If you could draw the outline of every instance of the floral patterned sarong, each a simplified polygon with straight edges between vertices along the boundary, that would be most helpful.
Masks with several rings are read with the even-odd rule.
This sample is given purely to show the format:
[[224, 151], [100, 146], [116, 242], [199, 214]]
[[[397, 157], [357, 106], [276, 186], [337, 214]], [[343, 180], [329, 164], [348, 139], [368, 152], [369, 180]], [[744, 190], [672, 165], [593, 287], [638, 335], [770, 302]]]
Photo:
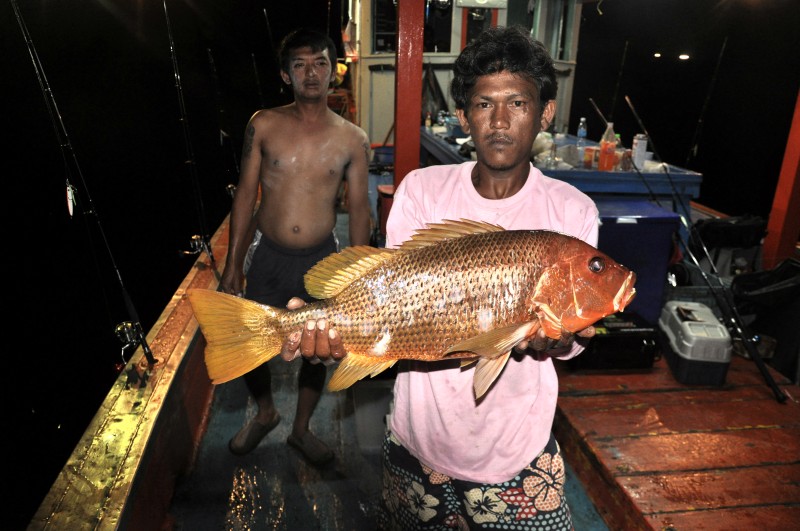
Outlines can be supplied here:
[[535, 530], [568, 531], [573, 529], [570, 513], [564, 496], [565, 468], [559, 447], [552, 434], [544, 450], [527, 466], [509, 481], [495, 484], [485, 484], [453, 479], [433, 470], [417, 460], [389, 434], [383, 443], [383, 489], [378, 521], [379, 528], [385, 531], [436, 530], [496, 530], [519, 531]]

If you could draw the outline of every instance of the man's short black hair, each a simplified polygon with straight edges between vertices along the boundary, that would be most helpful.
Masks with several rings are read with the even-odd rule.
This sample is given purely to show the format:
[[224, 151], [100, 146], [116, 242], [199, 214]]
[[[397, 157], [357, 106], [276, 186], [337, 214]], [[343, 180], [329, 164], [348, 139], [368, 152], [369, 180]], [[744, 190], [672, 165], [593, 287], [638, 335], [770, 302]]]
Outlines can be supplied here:
[[532, 38], [526, 29], [518, 26], [511, 27], [498, 27], [487, 29], [463, 49], [454, 64], [454, 77], [451, 83], [450, 90], [457, 109], [465, 109], [470, 91], [475, 85], [479, 77], [504, 71], [526, 77], [536, 84], [539, 94], [539, 111], [541, 112], [546, 102], [556, 98], [557, 88], [554, 65], [550, 55], [542, 43]]
[[334, 69], [337, 61], [337, 53], [336, 46], [332, 39], [326, 34], [307, 28], [300, 28], [289, 33], [281, 42], [278, 52], [278, 58], [280, 67], [283, 71], [288, 73], [290, 68], [291, 51], [304, 47], [309, 47], [315, 53], [327, 49], [328, 53], [329, 59]]

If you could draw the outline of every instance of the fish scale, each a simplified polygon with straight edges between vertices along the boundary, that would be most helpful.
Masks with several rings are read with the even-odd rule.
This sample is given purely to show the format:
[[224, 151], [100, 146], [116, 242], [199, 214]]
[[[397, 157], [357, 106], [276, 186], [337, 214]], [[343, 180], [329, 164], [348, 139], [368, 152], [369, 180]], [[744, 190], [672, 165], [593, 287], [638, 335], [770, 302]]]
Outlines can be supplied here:
[[[488, 233], [471, 238], [448, 241], [440, 245], [413, 250], [391, 262], [378, 267], [354, 283], [350, 289], [293, 318], [283, 330], [294, 329], [321, 309], [338, 329], [349, 354], [379, 355], [383, 358], [441, 360], [442, 353], [455, 341], [472, 337], [481, 332], [521, 318], [527, 313], [524, 304], [528, 278], [537, 274], [539, 268], [523, 268], [519, 263], [533, 263], [539, 248], [506, 253], [489, 251], [520, 244], [528, 239], [510, 238], [504, 233]], [[373, 348], [386, 333], [392, 338], [389, 348], [381, 354], [373, 353]], [[491, 313], [490, 323], [481, 320], [483, 310]], [[473, 353], [460, 353], [455, 357], [475, 357]], [[349, 319], [337, 318], [337, 314], [355, 316]], [[518, 292], [518, 297], [506, 296]], [[362, 312], [362, 307], [373, 311]]]

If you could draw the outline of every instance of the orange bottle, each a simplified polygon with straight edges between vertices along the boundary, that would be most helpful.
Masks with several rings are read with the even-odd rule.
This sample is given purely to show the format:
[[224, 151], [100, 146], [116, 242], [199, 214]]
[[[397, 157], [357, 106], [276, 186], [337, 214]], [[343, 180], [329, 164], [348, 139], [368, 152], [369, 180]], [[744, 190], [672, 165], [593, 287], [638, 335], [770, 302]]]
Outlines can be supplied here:
[[613, 122], [608, 122], [606, 130], [601, 138], [598, 166], [598, 171], [613, 171], [616, 161], [616, 155], [617, 139], [613, 127]]

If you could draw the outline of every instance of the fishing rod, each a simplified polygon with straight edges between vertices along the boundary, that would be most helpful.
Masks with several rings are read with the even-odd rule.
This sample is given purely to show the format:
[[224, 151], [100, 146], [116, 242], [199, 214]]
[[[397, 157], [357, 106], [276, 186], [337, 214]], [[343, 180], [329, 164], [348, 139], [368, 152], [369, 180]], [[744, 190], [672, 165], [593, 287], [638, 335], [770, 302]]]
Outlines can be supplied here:
[[[219, 120], [219, 132], [220, 146], [224, 148], [226, 146], [228, 147], [227, 151], [229, 152], [235, 174], [238, 177], [240, 170], [239, 163], [236, 152], [233, 146], [232, 139], [226, 130], [227, 120], [221, 90], [214, 59], [210, 47], [207, 50], [211, 72], [215, 87], [217, 101]], [[230, 168], [227, 169], [230, 177]]]
[[595, 111], [601, 119], [605, 126], [607, 127], [608, 124], [608, 120], [606, 119], [604, 115], [591, 97], [590, 96], [589, 100]]
[[[270, 23], [268, 13], [266, 8], [262, 9], [265, 22], [267, 34], [267, 42], [269, 49], [269, 55], [275, 62], [279, 71], [280, 69], [279, 59], [277, 56], [277, 51], [275, 47], [275, 42]], [[266, 101], [263, 93], [261, 89], [260, 78], [255, 58], [253, 54], [253, 65], [258, 89], [260, 100], [261, 108], [266, 108]], [[281, 82], [279, 90], [282, 94], [285, 90], [283, 84]]]
[[271, 28], [268, 15], [267, 10], [266, 8], [263, 8], [263, 12], [266, 24], [267, 31], [269, 43], [271, 49], [274, 49], [274, 39], [271, 30]]
[[201, 234], [191, 236], [190, 250], [178, 251], [179, 255], [193, 255], [205, 252], [209, 257], [216, 276], [220, 278], [216, 266], [216, 262], [209, 241], [209, 233], [206, 226], [205, 213], [191, 138], [178, 65], [171, 25], [168, 12], [166, 0], [164, 0], [163, 4], [170, 47], [171, 56], [180, 112], [184, 143], [187, 156], [186, 163], [189, 169], [192, 185], [194, 189], [194, 197], [200, 226]]
[[123, 281], [121, 273], [117, 265], [101, 222], [99, 214], [93, 202], [72, 145], [50, 85], [30, 34], [17, 4], [16, 0], [11, 0], [12, 6], [32, 61], [34, 70], [59, 144], [67, 173], [66, 184], [66, 192], [68, 212], [72, 218], [74, 207], [77, 203], [77, 188], [73, 186], [69, 178], [71, 164], [74, 168], [77, 177], [85, 192], [86, 201], [89, 208], [84, 213], [94, 218], [99, 232], [120, 285], [125, 305], [131, 321], [125, 322], [117, 326], [117, 337], [121, 329], [126, 331], [124, 339], [127, 343], [123, 348], [123, 362], [125, 349], [137, 344], [141, 346], [148, 363], [151, 367], [156, 364], [156, 360], [145, 338], [137, 311]]
[[[713, 285], [709, 276], [701, 266], [699, 261], [679, 231], [678, 236], [683, 248], [699, 271], [704, 282], [709, 289], [725, 319], [730, 330], [741, 339], [743, 345], [749, 356], [755, 363], [759, 371], [779, 403], [785, 403], [788, 397], [777, 385], [758, 351], [754, 337], [748, 330], [736, 306], [729, 288], [722, 282], [717, 269], [699, 232], [694, 226], [690, 227], [686, 219], [681, 214], [680, 218], [692, 237], [697, 240], [710, 265], [713, 277], [717, 280], [718, 286]], [[658, 160], [662, 160], [659, 154], [650, 134], [635, 109], [629, 97], [624, 97], [643, 133], [647, 135], [654, 155]], [[661, 165], [670, 185], [673, 198], [680, 205], [683, 212], [687, 212], [668, 170], [668, 165], [662, 161]], [[635, 172], [640, 173], [638, 168], [634, 164]]]
[[[647, 180], [636, 165], [634, 161], [631, 158], [631, 164], [635, 172], [648, 192], [649, 199], [654, 202], [660, 207], [662, 206], [657, 196]], [[591, 97], [589, 100], [596, 112], [603, 122], [607, 125], [608, 121], [600, 109], [595, 103]]]
[[260, 77], [257, 64], [256, 58], [254, 53], [251, 53], [251, 56], [257, 89], [257, 91], [259, 96], [260, 108], [265, 108], [266, 104], [260, 81]]
[[687, 154], [685, 166], [688, 168], [692, 159], [696, 157], [699, 147], [699, 140], [704, 123], [704, 117], [706, 113], [716, 81], [723, 56], [727, 43], [728, 37], [726, 36], [723, 42], [711, 80], [697, 124], [689, 151]]
[[[692, 231], [684, 214], [688, 214], [691, 210], [688, 210], [676, 188], [670, 172], [669, 173], [668, 164], [663, 161], [650, 134], [647, 130], [643, 122], [636, 111], [629, 96], [626, 95], [624, 98], [630, 109], [641, 130], [647, 137], [653, 154], [657, 160], [661, 162], [660, 166], [662, 169], [667, 179], [673, 199], [677, 202], [681, 213], [680, 218], [682, 223], [688, 231]], [[639, 170], [633, 162], [633, 166], [638, 173]]]
[[629, 43], [626, 39], [624, 47], [620, 65], [613, 93], [611, 103], [608, 119], [613, 122], [613, 115], [616, 104], [618, 94], [624, 69]]

